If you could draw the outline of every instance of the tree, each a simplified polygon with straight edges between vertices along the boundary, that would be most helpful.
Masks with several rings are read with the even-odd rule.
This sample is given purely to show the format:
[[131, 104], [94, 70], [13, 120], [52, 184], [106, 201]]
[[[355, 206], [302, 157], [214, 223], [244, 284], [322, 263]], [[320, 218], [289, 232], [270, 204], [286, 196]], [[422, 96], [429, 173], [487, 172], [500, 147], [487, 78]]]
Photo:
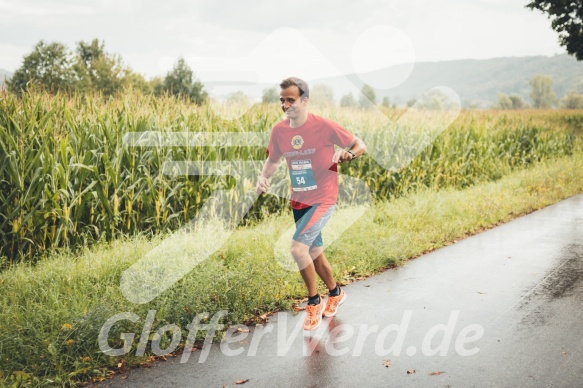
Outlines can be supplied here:
[[574, 90], [572, 90], [565, 96], [560, 100], [560, 107], [566, 109], [583, 109], [583, 95], [582, 95], [578, 93]]
[[376, 104], [376, 96], [375, 92], [373, 88], [367, 84], [364, 84], [361, 91], [361, 95], [359, 101], [359, 105], [364, 108], [369, 108]]
[[559, 41], [561, 45], [565, 47], [568, 53], [575, 56], [579, 60], [583, 60], [583, 2], [579, 1], [553, 0], [532, 0], [525, 6], [531, 9], [537, 9], [547, 14], [548, 18], [551, 19], [551, 26], [559, 35]]
[[78, 78], [78, 82], [77, 89], [83, 91], [98, 91], [107, 96], [115, 93], [127, 84], [134, 83], [138, 83], [137, 75], [123, 65], [122, 59], [118, 56], [107, 53], [104, 48], [104, 43], [95, 38], [91, 43], [87, 43], [80, 41], [77, 46], [77, 53], [74, 68]]
[[125, 74], [123, 80], [123, 86], [132, 88], [146, 94], [149, 94], [154, 92], [152, 85], [152, 83], [147, 81], [143, 75], [134, 72], [128, 68], [124, 72]]
[[388, 96], [385, 96], [382, 101], [382, 103], [381, 105], [386, 108], [390, 108], [391, 107], [390, 102], [390, 100]]
[[416, 100], [415, 99], [411, 100], [407, 103], [409, 107], [413, 107], [413, 106], [417, 109], [433, 110], [454, 109], [458, 107], [457, 102], [448, 95], [440, 90], [435, 89], [429, 91]]
[[158, 76], [151, 78], [149, 82], [148, 81], [150, 90], [151, 89], [155, 96], [159, 96], [163, 94], [164, 94], [164, 81], [162, 77]]
[[73, 73], [71, 67], [71, 59], [66, 48], [63, 44], [56, 42], [48, 44], [41, 40], [34, 48], [32, 52], [24, 57], [22, 66], [17, 69], [11, 78], [7, 83], [8, 89], [17, 94], [19, 94], [27, 89], [31, 84], [35, 84], [48, 91], [55, 92], [72, 88], [74, 83]]
[[356, 106], [356, 101], [352, 93], [348, 93], [341, 98], [340, 102], [340, 106], [343, 107], [352, 107]]
[[498, 101], [495, 107], [498, 109], [512, 109], [512, 101], [509, 97], [509, 96], [503, 93], [500, 93], [496, 96], [498, 97]]
[[248, 96], [242, 91], [238, 91], [230, 93], [227, 97], [226, 102], [230, 104], [239, 104], [246, 105], [250, 104], [250, 100]]
[[541, 75], [537, 75], [530, 81], [531, 89], [531, 93], [530, 95], [533, 102], [533, 107], [540, 109], [546, 109], [551, 108], [556, 101], [556, 95], [553, 90], [553, 81], [552, 77], [548, 76]]
[[512, 109], [523, 109], [525, 105], [523, 99], [518, 95], [510, 95], [509, 98], [511, 100], [512, 104]]
[[501, 109], [520, 109], [524, 108], [524, 101], [520, 96], [516, 95], [511, 95], [509, 96], [503, 93], [498, 93], [498, 101], [494, 108]]
[[173, 95], [186, 97], [197, 104], [201, 104], [208, 96], [201, 82], [195, 79], [192, 69], [191, 69], [183, 58], [179, 58], [173, 69], [166, 74], [163, 83], [163, 91]]
[[279, 100], [279, 95], [276, 87], [270, 87], [272, 88], [267, 88], [263, 90], [262, 101], [262, 103], [271, 103], [278, 102]]
[[333, 89], [329, 85], [325, 84], [317, 84], [311, 88], [310, 93], [310, 104], [313, 104], [317, 106], [330, 106], [334, 105], [334, 98]]

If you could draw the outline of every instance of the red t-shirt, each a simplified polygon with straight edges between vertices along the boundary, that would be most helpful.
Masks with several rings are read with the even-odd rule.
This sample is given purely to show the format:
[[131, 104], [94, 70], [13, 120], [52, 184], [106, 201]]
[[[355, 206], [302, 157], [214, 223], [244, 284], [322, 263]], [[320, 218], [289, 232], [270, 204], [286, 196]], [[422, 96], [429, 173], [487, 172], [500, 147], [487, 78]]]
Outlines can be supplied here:
[[287, 161], [292, 185], [291, 190], [291, 205], [293, 209], [302, 209], [317, 204], [332, 205], [336, 203], [338, 192], [337, 164], [332, 162], [332, 158], [335, 151], [334, 144], [344, 148], [354, 144], [354, 136], [338, 124], [334, 122], [312, 114], [308, 114], [307, 121], [301, 126], [297, 128], [290, 127], [290, 120], [287, 119], [276, 124], [272, 130], [267, 151], [269, 159], [273, 162], [277, 162], [284, 155]]

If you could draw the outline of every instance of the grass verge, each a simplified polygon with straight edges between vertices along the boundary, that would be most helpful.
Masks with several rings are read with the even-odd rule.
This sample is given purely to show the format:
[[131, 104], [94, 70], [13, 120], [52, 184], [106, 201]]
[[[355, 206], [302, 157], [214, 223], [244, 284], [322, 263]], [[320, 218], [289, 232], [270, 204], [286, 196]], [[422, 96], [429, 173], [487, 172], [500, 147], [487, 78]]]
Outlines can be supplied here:
[[[146, 357], [134, 356], [148, 310], [157, 310], [152, 331], [166, 324], [175, 324], [184, 329], [197, 313], [229, 310], [222, 323], [232, 324], [250, 321], [269, 311], [290, 308], [294, 300], [304, 296], [303, 284], [298, 273], [284, 270], [273, 257], [273, 247], [280, 235], [292, 225], [290, 213], [271, 216], [258, 225], [238, 229], [221, 249], [152, 302], [141, 305], [130, 304], [121, 293], [119, 287], [122, 272], [160, 242], [162, 237], [151, 240], [141, 237], [98, 245], [77, 255], [55, 255], [32, 266], [21, 264], [0, 273], [0, 382], [44, 386], [74, 385], [79, 381], [104, 378], [115, 368], [131, 366], [144, 361]], [[424, 190], [393, 201], [376, 203], [338, 240], [326, 250], [337, 279], [345, 283], [370, 275], [458, 239], [583, 192], [583, 155], [578, 151], [572, 156], [542, 162], [528, 169], [512, 173], [502, 179], [461, 190]], [[136, 333], [130, 353], [116, 357], [105, 356], [98, 348], [97, 338], [103, 323], [113, 315], [128, 311], [141, 317], [134, 323], [126, 321], [114, 327], [109, 336], [111, 347], [121, 347], [120, 332]], [[340, 216], [350, 218], [352, 208], [338, 210]], [[168, 339], [161, 339], [163, 349]]]

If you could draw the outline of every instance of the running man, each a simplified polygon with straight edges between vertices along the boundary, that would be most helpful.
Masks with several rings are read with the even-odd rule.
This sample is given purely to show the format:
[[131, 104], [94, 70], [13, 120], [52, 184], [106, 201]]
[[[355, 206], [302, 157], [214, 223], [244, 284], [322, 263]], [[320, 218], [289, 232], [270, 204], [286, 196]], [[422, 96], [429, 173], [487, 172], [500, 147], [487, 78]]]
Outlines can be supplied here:
[[[291, 246], [291, 253], [298, 266], [308, 292], [308, 302], [304, 324], [304, 330], [314, 330], [321, 324], [322, 316], [332, 317], [336, 314], [338, 306], [346, 300], [346, 294], [337, 284], [333, 277], [331, 266], [323, 252], [322, 229], [330, 218], [335, 206], [338, 194], [337, 164], [351, 160], [365, 153], [365, 145], [361, 140], [336, 123], [308, 112], [309, 88], [306, 82], [298, 78], [292, 77], [282, 81], [280, 95], [281, 107], [288, 118], [273, 126], [267, 151], [268, 155], [257, 183], [256, 189], [258, 194], [266, 193], [270, 185], [270, 178], [277, 168], [283, 155], [286, 159], [291, 177], [291, 204], [296, 224], [296, 229]], [[316, 274], [322, 279], [329, 291], [329, 295], [325, 303], [317, 291]], [[342, 148], [335, 151], [335, 145]]]

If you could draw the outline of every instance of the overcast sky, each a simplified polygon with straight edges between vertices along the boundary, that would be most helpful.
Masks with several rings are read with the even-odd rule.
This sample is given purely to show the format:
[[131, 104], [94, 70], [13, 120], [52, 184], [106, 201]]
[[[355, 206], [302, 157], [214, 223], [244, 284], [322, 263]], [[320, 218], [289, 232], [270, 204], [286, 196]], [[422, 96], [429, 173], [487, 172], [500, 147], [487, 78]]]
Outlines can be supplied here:
[[184, 56], [202, 80], [238, 79], [250, 81], [275, 82], [291, 74], [310, 79], [383, 68], [392, 64], [460, 59], [482, 59], [507, 56], [553, 55], [566, 52], [558, 45], [556, 33], [550, 28], [550, 22], [542, 13], [524, 8], [528, 0], [347, 0], [293, 1], [255, 0], [243, 1], [211, 0], [206, 1], [152, 0], [0, 0], [0, 68], [13, 71], [20, 66], [23, 57], [40, 39], [63, 42], [72, 49], [79, 40], [103, 39], [107, 51], [120, 54], [133, 69], [147, 76], [162, 75], [171, 68], [177, 57]]

